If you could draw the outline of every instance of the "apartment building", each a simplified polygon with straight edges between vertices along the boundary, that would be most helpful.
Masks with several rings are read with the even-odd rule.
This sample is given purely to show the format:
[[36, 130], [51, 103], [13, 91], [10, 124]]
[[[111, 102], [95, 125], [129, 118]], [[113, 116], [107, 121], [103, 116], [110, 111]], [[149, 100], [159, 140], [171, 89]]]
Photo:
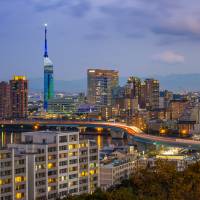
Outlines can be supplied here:
[[6, 82], [2, 81], [4, 82], [0, 82], [0, 119], [4, 119], [9, 118], [11, 117], [11, 113], [10, 100], [10, 85]]
[[137, 165], [137, 161], [135, 156], [134, 155], [126, 154], [126, 157], [124, 157], [124, 155], [118, 156], [118, 159], [108, 160], [102, 161], [100, 167], [100, 186], [101, 188], [106, 190], [108, 188], [114, 185], [120, 184], [122, 181], [129, 178], [131, 174], [132, 174], [135, 172]]
[[10, 80], [10, 91], [11, 113], [11, 117], [14, 118], [25, 118], [27, 117], [28, 107], [28, 81], [26, 77], [24, 76], [14, 76], [12, 80]]
[[9, 148], [11, 149], [0, 149], [0, 200], [16, 200], [18, 199], [23, 200], [27, 200], [28, 193], [28, 187], [27, 189], [28, 184], [27, 173], [27, 169], [28, 163], [27, 156], [22, 152], [13, 148]]
[[29, 187], [28, 198], [30, 200], [37, 200], [50, 199], [63, 198], [69, 194], [72, 195], [86, 193], [92, 193], [98, 185], [99, 176], [98, 169], [98, 147], [95, 141], [87, 140], [83, 140], [79, 138], [79, 132], [60, 132], [43, 131], [39, 132], [22, 133], [21, 144], [12, 144], [16, 148], [25, 150], [28, 157], [28, 177], [29, 175], [28, 183]]

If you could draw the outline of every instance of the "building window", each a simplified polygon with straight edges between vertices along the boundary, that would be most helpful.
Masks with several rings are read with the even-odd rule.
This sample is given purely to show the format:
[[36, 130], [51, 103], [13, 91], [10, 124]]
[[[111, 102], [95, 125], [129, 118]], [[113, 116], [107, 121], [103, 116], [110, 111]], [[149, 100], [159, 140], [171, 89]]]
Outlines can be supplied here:
[[16, 199], [21, 199], [25, 196], [24, 195], [23, 193], [18, 193], [20, 192], [16, 193]]
[[17, 176], [16, 178], [15, 176], [15, 183], [19, 183], [23, 181], [25, 181], [25, 177], [21, 176]]
[[52, 168], [56, 167], [56, 164], [54, 163], [48, 163], [48, 169], [52, 169]]

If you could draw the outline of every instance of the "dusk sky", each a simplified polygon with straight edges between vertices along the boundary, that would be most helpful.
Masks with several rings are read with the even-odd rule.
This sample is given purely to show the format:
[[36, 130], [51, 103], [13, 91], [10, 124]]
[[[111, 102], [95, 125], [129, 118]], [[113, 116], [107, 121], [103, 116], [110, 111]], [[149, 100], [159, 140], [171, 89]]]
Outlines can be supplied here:
[[44, 23], [48, 23], [48, 42], [49, 56], [54, 64], [55, 79], [66, 80], [78, 79], [86, 77], [86, 68], [101, 68], [116, 69], [120, 71], [120, 76], [138, 75], [143, 77], [145, 76], [186, 73], [200, 73], [200, 0], [0, 0], [0, 63], [1, 71], [0, 76], [1, 80], [9, 80], [14, 74], [21, 75], [26, 75], [31, 78], [43, 77]]

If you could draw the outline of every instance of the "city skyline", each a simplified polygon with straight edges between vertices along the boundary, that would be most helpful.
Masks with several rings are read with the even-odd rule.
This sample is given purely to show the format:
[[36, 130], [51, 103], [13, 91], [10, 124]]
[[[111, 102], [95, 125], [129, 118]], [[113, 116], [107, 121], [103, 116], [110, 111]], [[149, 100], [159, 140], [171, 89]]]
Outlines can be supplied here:
[[200, 41], [200, 2], [195, 0], [49, 0], [0, 0], [0, 17], [1, 21], [0, 38], [0, 64], [1, 68], [0, 81], [0, 200], [86, 200], [91, 199], [95, 200], [160, 199], [191, 199], [198, 200], [200, 195], [200, 71], [199, 63]]
[[25, 75], [29, 78], [41, 77], [43, 69], [42, 64], [42, 52], [43, 50], [42, 39], [43, 24], [47, 22], [50, 30], [49, 39], [50, 53], [55, 65], [55, 77], [59, 80], [68, 80], [79, 79], [84, 75], [85, 78], [87, 68], [102, 68], [119, 70], [121, 76], [126, 76], [133, 74], [140, 76], [150, 76], [155, 74], [186, 73], [200, 73], [198, 61], [198, 52], [200, 52], [198, 20], [199, 16], [197, 8], [199, 3], [195, 0], [193, 0], [194, 4], [183, 1], [170, 2], [166, 1], [155, 1], [150, 4], [145, 0], [141, 1], [135, 0], [133, 1], [125, 0], [123, 6], [118, 6], [120, 1], [116, 0], [108, 1], [80, 1], [66, 2], [62, 0], [45, 2], [34, 0], [25, 1], [23, 0], [19, 2], [4, 1], [0, 3], [0, 10], [2, 14], [2, 29], [0, 32], [0, 38], [1, 44], [0, 52], [2, 56], [0, 63], [2, 67], [1, 80], [8, 80], [16, 71], [20, 74]]

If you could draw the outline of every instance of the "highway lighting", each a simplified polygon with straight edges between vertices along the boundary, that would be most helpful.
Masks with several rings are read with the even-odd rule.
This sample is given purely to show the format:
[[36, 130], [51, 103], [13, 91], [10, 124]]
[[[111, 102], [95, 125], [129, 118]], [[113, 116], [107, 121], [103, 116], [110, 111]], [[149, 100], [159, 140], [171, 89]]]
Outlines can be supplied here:
[[160, 134], [165, 134], [166, 133], [166, 129], [162, 128], [160, 130]]
[[182, 134], [184, 135], [188, 133], [186, 129], [182, 129], [181, 131], [181, 135]]

